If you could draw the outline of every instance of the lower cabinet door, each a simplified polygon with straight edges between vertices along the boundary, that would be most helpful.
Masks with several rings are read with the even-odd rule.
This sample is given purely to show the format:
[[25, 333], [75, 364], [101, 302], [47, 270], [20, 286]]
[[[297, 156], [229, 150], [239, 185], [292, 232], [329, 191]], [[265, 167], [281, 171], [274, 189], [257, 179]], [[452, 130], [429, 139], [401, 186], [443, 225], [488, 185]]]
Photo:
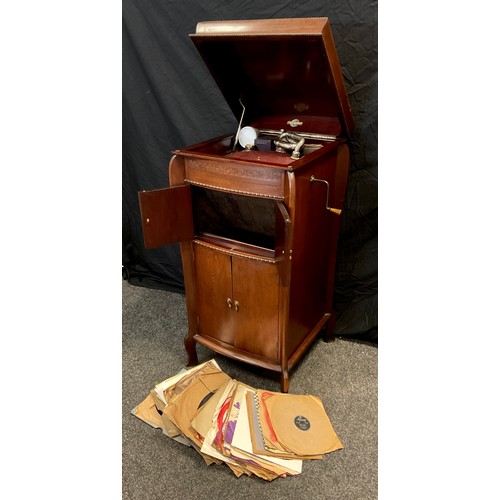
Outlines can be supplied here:
[[248, 354], [262, 357], [275, 362], [279, 362], [279, 275], [277, 265], [248, 258], [233, 256], [194, 243], [195, 282], [198, 322], [198, 333], [205, 337], [211, 337]]
[[234, 343], [234, 333], [233, 324], [234, 316], [232, 296], [231, 267], [231, 256], [194, 243], [194, 256], [196, 301], [198, 320], [198, 333], [204, 336], [211, 337], [231, 345]]
[[234, 343], [235, 347], [249, 353], [275, 361], [279, 361], [278, 353], [279, 325], [279, 276], [276, 264], [238, 257], [232, 257], [232, 271], [233, 297], [235, 305]]

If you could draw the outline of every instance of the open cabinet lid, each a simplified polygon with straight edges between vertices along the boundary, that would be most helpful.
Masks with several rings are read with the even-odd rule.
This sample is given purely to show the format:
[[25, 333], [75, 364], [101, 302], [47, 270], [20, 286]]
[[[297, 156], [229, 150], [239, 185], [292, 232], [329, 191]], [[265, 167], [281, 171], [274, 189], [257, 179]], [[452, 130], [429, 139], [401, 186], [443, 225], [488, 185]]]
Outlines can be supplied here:
[[195, 45], [234, 114], [239, 121], [242, 111], [241, 101], [246, 108], [244, 123], [263, 127], [270, 126], [289, 130], [314, 132], [349, 137], [353, 127], [353, 120], [329, 23], [328, 18], [293, 18], [285, 19], [234, 21], [215, 21], [198, 23], [195, 34], [190, 35]]

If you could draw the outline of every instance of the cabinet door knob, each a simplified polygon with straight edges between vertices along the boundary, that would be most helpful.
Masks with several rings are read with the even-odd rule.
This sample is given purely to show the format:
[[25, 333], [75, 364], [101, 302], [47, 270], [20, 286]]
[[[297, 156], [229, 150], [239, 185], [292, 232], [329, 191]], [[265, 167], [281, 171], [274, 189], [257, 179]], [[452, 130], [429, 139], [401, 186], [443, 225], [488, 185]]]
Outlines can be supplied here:
[[229, 308], [232, 309], [232, 300], [229, 298], [227, 298], [227, 301], [226, 301], [228, 305]]
[[235, 311], [238, 312], [239, 310], [239, 303], [238, 301], [234, 301], [234, 303]]

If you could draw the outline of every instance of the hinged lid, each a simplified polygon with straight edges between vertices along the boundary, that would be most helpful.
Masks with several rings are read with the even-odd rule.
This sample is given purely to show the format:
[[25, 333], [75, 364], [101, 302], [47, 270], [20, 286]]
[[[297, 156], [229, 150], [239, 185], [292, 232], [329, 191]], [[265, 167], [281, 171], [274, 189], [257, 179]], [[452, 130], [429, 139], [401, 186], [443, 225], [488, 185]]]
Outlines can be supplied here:
[[240, 119], [242, 108], [240, 98], [246, 109], [244, 122], [248, 124], [276, 127], [292, 130], [349, 136], [353, 126], [353, 120], [329, 23], [327, 18], [295, 18], [289, 19], [202, 22], [197, 25], [196, 33], [190, 36], [236, 117]]

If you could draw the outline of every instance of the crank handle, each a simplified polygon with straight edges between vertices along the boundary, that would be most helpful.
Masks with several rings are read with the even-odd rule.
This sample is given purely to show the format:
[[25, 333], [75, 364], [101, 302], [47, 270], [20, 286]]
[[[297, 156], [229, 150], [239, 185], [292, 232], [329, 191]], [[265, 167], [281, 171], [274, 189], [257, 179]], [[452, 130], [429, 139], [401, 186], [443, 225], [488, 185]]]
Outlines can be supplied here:
[[329, 182], [323, 179], [316, 179], [313, 174], [310, 178], [310, 182], [320, 182], [326, 184], [327, 187], [326, 192], [326, 199], [325, 208], [330, 212], [340, 216], [342, 212], [342, 209], [335, 208], [331, 207], [328, 206], [329, 198]]

